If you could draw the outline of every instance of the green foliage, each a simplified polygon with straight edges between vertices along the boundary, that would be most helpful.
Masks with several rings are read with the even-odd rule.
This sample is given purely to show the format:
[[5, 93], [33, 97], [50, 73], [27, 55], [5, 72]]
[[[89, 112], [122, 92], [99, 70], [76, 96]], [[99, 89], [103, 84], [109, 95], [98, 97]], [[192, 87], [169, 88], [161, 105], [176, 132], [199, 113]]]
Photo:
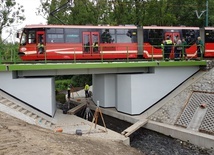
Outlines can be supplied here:
[[73, 87], [82, 87], [86, 84], [84, 83], [89, 83], [87, 84], [92, 85], [92, 75], [73, 75], [71, 79], [66, 79], [66, 76], [56, 76], [58, 77], [54, 79], [56, 79], [55, 82], [55, 86], [57, 91], [67, 90], [68, 85], [72, 84]]
[[55, 82], [55, 86], [57, 91], [67, 90], [68, 85], [72, 84], [71, 83], [71, 80], [69, 79], [64, 79], [62, 80], [56, 80]]
[[55, 76], [56, 81], [57, 80], [70, 79], [74, 76], [72, 75], [61, 75], [59, 76]]
[[65, 103], [66, 102], [65, 95], [66, 94], [57, 94], [56, 97], [56, 101], [60, 102], [61, 103]]
[[76, 75], [72, 77], [72, 80], [71, 78], [74, 87], [81, 87], [85, 85], [85, 83], [89, 84], [90, 86], [92, 83], [92, 75]]
[[13, 0], [1, 0], [0, 7], [0, 43], [2, 42], [1, 37], [3, 28], [10, 26], [15, 23], [19, 23], [19, 22], [24, 20], [26, 18], [23, 15], [24, 11], [23, 6], [19, 5], [20, 4], [15, 2], [17, 1]]
[[0, 44], [0, 62], [15, 62], [20, 61], [20, 58], [17, 53], [19, 52], [17, 52], [18, 48], [18, 44], [14, 44], [8, 43], [9, 44], [1, 43]]
[[[205, 25], [205, 18], [206, 12], [201, 15], [201, 18], [197, 18], [195, 10], [197, 10], [200, 15], [203, 10], [206, 10], [206, 0], [203, 1], [199, 0], [161, 0], [101, 0], [97, 1], [85, 0], [74, 0], [74, 7], [69, 7], [60, 11], [55, 15], [60, 19], [66, 24], [81, 25], [90, 24], [94, 25], [101, 24], [108, 24], [112, 25], [131, 24], [140, 25], [147, 26], [145, 25], [174, 26], [184, 25], [189, 26], [200, 26], [200, 27]], [[61, 5], [66, 3], [68, 0], [54, 0], [50, 1], [46, 0], [41, 0], [42, 6], [39, 10], [40, 13], [45, 11], [49, 23], [53, 24], [57, 24], [61, 23], [53, 17], [48, 14], [57, 8]], [[214, 12], [209, 11], [209, 26], [212, 26], [214, 23]], [[208, 10], [214, 10], [214, 1], [209, 0], [209, 6]]]

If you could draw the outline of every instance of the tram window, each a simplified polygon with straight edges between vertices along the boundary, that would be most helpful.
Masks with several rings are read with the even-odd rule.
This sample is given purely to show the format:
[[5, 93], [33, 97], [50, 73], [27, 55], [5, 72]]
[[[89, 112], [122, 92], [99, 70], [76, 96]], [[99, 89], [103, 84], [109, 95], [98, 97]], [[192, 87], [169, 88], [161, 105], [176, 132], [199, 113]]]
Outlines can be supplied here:
[[132, 43], [136, 43], [137, 41], [137, 31], [135, 30], [128, 30], [126, 34], [127, 36], [131, 38], [131, 41]]
[[58, 34], [59, 34], [63, 33], [63, 29], [58, 29], [57, 27], [56, 32]]
[[199, 31], [198, 30], [194, 30], [190, 29], [191, 30], [182, 30], [182, 33], [183, 39], [184, 37], [187, 43], [187, 45], [192, 45], [196, 43], [197, 38], [199, 35]]
[[150, 40], [151, 39], [159, 39], [157, 38], [161, 39], [160, 38], [162, 39], [163, 35], [163, 30], [162, 29], [158, 30], [160, 29], [150, 29], [148, 34], [150, 35], [148, 36]]
[[128, 30], [126, 29], [117, 29], [116, 32], [116, 42], [119, 43], [131, 43], [132, 41], [131, 37], [127, 35]]
[[116, 37], [114, 33], [112, 36], [111, 34], [111, 39], [112, 43], [116, 41]]
[[29, 31], [28, 34], [28, 43], [31, 44], [36, 43], [35, 31]]
[[66, 28], [64, 29], [66, 34], [79, 34], [80, 30], [79, 32], [79, 29], [76, 29]]
[[65, 42], [68, 43], [79, 43], [80, 42], [80, 38], [79, 35], [75, 34], [66, 34], [65, 37]]
[[131, 43], [131, 41], [132, 43], [131, 38], [126, 35], [117, 35], [116, 39], [117, 43]]
[[114, 30], [104, 29], [106, 30], [102, 30], [101, 41], [103, 43], [110, 43], [114, 42], [113, 38], [112, 37], [113, 34], [114, 36], [115, 32]]
[[47, 42], [52, 43], [63, 43], [64, 41], [64, 39], [63, 34], [48, 34], [47, 37]]
[[21, 45], [26, 45], [27, 37], [26, 32], [23, 32], [21, 39]]
[[143, 36], [144, 42], [149, 42], [148, 37], [148, 31], [149, 30], [145, 29], [143, 31]]
[[61, 28], [49, 28], [51, 29], [47, 29], [47, 38], [46, 39], [48, 43], [63, 43], [64, 41], [64, 30]]
[[115, 34], [115, 29], [109, 29], [109, 33], [112, 35], [113, 34]]
[[161, 29], [150, 29], [148, 32], [148, 39], [150, 44], [153, 45], [160, 45], [162, 41], [163, 37], [163, 30]]
[[65, 29], [65, 42], [68, 43], [79, 43], [80, 41], [79, 29]]
[[213, 43], [214, 41], [214, 30], [206, 30], [205, 33], [205, 42], [208, 43]]
[[57, 33], [58, 34], [63, 33], [63, 29], [61, 28], [49, 28], [48, 30], [47, 28], [47, 33]]
[[122, 35], [126, 34], [128, 30], [122, 29], [117, 29], [116, 32], [117, 35]]

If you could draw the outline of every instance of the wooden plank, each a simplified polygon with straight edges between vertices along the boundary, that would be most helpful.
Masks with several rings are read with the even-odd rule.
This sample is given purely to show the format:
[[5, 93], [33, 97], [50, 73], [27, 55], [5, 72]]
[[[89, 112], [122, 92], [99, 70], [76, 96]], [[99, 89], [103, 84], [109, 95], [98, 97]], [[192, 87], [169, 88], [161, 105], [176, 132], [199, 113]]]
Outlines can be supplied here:
[[144, 120], [140, 120], [135, 123], [123, 131], [121, 134], [125, 135], [127, 137], [133, 133], [141, 127], [145, 125], [148, 121], [147, 119], [142, 119]]
[[77, 106], [69, 110], [67, 113], [72, 115], [76, 113], [80, 110], [85, 107], [87, 103], [82, 103]]

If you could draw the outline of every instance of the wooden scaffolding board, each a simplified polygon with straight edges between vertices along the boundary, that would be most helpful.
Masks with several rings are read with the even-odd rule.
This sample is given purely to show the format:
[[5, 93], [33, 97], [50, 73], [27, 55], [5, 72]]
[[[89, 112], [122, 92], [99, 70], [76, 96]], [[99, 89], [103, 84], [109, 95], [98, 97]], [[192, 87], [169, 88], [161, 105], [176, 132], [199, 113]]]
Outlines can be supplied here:
[[76, 113], [86, 106], [88, 104], [86, 103], [80, 103], [80, 104], [73, 108], [68, 111], [67, 113], [72, 115]]
[[145, 125], [148, 121], [147, 119], [142, 119], [144, 120], [140, 120], [135, 123], [123, 131], [121, 134], [125, 135], [127, 137], [137, 130], [141, 127]]

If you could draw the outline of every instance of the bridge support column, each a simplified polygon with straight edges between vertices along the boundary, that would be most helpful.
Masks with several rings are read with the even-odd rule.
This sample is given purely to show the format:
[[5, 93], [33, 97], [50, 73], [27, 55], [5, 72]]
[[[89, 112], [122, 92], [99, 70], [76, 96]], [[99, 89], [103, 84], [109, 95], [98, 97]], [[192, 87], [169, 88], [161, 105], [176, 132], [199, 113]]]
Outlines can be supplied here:
[[140, 114], [165, 96], [169, 93], [188, 78], [199, 70], [199, 67], [192, 66], [194, 67], [155, 67], [153, 73], [131, 74], [116, 74], [108, 75], [110, 74], [94, 75], [93, 78], [93, 98], [95, 102], [99, 99], [100, 107], [115, 107], [118, 111], [129, 114], [133, 115]]
[[99, 101], [100, 106], [103, 107], [115, 107], [116, 103], [116, 74], [97, 74], [93, 75], [93, 98], [95, 102]]
[[0, 72], [0, 89], [13, 96], [28, 104], [37, 109], [51, 116], [54, 116], [56, 110], [55, 87], [54, 78], [52, 77], [45, 77], [19, 78], [17, 77], [16, 72]]

